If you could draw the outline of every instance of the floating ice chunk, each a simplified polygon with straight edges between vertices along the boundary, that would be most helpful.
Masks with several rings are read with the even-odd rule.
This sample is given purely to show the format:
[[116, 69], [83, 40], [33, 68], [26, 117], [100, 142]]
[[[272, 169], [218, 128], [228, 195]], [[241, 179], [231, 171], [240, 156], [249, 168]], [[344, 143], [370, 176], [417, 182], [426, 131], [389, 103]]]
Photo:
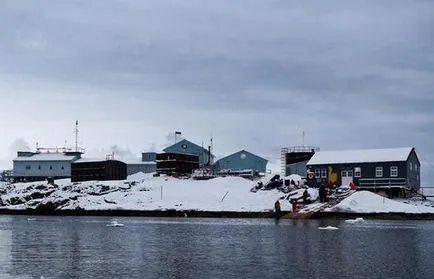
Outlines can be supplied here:
[[360, 218], [353, 219], [347, 220], [344, 222], [352, 224], [359, 223], [363, 223], [365, 220], [364, 219], [360, 217]]
[[339, 228], [331, 226], [326, 226], [328, 227], [320, 227], [317, 229], [322, 230], [339, 230]]
[[124, 227], [124, 224], [120, 223], [115, 220], [111, 221], [110, 223], [105, 226], [109, 227]]

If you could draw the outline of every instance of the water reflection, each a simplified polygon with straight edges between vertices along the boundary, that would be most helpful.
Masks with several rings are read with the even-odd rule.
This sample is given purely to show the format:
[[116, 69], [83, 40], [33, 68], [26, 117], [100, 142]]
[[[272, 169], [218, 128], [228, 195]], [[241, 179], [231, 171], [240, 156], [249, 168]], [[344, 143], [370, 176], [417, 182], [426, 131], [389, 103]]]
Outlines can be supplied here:
[[[434, 248], [433, 238], [434, 226], [426, 222], [367, 221], [362, 224], [349, 224], [339, 221], [299, 221], [281, 220], [276, 224], [274, 220], [208, 219], [166, 219], [124, 218], [120, 220], [126, 227], [106, 227], [111, 218], [99, 217], [39, 217], [30, 221], [24, 216], [0, 217], [0, 250], [1, 278], [17, 278], [25, 276], [32, 278], [133, 278], [333, 278], [431, 278], [434, 268], [430, 263]], [[317, 229], [325, 226], [336, 226], [340, 230], [330, 231]]]
[[9, 221], [8, 218], [0, 219], [0, 277], [2, 278], [6, 278], [7, 274], [10, 272], [12, 255], [11, 254], [12, 233], [9, 229], [8, 231], [9, 223], [8, 225]]

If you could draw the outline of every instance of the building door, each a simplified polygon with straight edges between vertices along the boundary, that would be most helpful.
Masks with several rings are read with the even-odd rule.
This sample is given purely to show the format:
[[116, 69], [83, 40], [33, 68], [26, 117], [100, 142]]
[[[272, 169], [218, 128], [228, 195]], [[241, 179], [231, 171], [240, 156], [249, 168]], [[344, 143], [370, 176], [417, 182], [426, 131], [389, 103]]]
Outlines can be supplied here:
[[349, 184], [353, 183], [353, 170], [343, 170], [341, 173], [342, 184], [340, 185], [351, 185]]

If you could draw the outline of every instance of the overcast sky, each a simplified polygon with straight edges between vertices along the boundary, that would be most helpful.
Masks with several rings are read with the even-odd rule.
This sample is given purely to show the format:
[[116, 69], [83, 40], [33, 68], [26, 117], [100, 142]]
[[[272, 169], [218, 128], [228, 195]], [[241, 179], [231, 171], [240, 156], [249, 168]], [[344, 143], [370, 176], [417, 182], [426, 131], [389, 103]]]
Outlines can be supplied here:
[[138, 156], [142, 151], [159, 150], [173, 140], [168, 134], [178, 130], [195, 143], [207, 145], [212, 134], [214, 141], [214, 151], [218, 157], [245, 149], [271, 160], [278, 167], [281, 147], [303, 144], [302, 130], [306, 132], [304, 144], [318, 145], [322, 150], [364, 148], [415, 147], [422, 163], [422, 184], [434, 187], [434, 1], [365, 0], [361, 1], [260, 1], [250, 0], [188, 1], [96, 0], [68, 1], [46, 0], [36, 1], [2, 0], [0, 11], [0, 116], [2, 120], [0, 139], [0, 168], [11, 168], [16, 149], [35, 148], [36, 141], [41, 146], [73, 145], [75, 119], [80, 121], [79, 141], [88, 150], [88, 156], [103, 154], [113, 149], [120, 153], [131, 153]]

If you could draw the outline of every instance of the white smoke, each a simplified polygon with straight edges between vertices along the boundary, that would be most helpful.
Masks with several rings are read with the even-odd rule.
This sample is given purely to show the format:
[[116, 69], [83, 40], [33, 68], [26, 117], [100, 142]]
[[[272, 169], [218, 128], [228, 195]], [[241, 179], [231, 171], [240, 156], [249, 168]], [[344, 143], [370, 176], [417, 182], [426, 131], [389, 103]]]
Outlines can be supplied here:
[[119, 146], [115, 144], [109, 148], [109, 152], [112, 153], [114, 153], [115, 158], [126, 159], [138, 157], [127, 147], [125, 148]]
[[184, 135], [182, 134], [176, 134], [176, 132], [171, 132], [165, 136], [166, 141], [167, 142], [159, 146], [161, 147], [159, 148], [163, 149], [167, 147], [171, 146], [176, 143], [174, 142], [179, 142], [179, 141], [184, 139]]
[[17, 139], [16, 138], [12, 144], [11, 143], [10, 150], [14, 153], [18, 151], [31, 151], [31, 150], [30, 146], [27, 141], [21, 138]]

